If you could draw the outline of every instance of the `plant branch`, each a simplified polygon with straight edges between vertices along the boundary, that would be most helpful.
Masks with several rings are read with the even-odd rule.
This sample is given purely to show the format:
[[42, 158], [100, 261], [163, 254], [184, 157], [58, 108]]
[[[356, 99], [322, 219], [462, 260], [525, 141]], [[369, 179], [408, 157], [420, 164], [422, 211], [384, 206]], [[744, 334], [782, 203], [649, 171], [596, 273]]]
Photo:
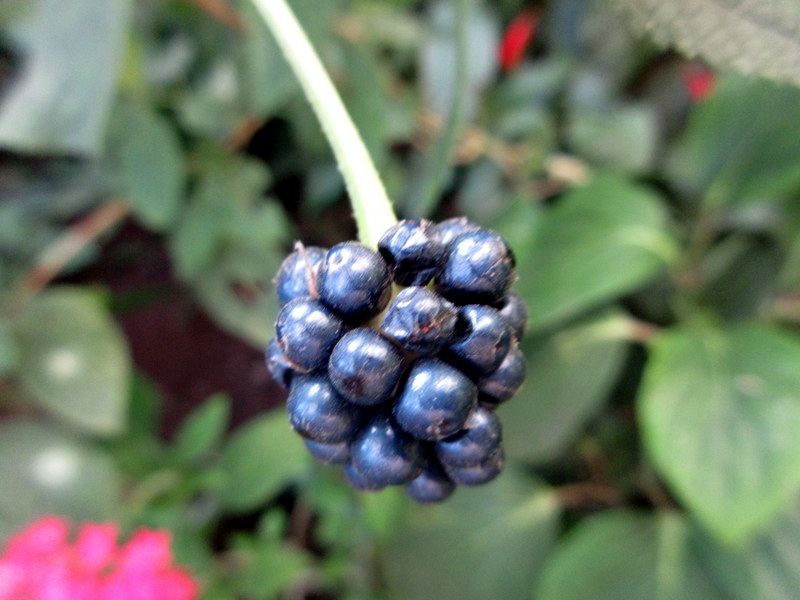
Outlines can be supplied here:
[[299, 81], [307, 98], [321, 123], [324, 132], [332, 147], [349, 193], [361, 241], [368, 246], [375, 248], [382, 233], [397, 221], [391, 203], [365, 146], [334, 85], [305, 33], [285, 0], [252, 0], [277, 42]]

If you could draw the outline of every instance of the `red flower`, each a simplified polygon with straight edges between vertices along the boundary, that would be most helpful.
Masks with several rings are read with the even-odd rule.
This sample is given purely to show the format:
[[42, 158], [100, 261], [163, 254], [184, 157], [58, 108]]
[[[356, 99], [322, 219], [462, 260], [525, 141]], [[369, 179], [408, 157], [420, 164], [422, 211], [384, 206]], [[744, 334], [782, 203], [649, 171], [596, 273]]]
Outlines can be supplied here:
[[714, 72], [706, 66], [696, 64], [686, 68], [682, 74], [684, 86], [690, 97], [695, 103], [703, 100], [713, 93], [716, 82], [716, 77]]
[[508, 71], [518, 66], [524, 56], [525, 49], [534, 37], [539, 25], [540, 19], [539, 14], [532, 10], [522, 10], [506, 28], [499, 50], [498, 60], [502, 69]]
[[125, 546], [117, 546], [118, 529], [116, 525], [87, 523], [81, 527], [72, 543], [69, 538], [70, 524], [60, 517], [44, 517], [10, 539], [0, 560], [0, 600], [195, 600], [199, 594], [199, 586], [184, 569], [172, 565], [171, 540], [167, 532], [142, 529], [135, 533]]

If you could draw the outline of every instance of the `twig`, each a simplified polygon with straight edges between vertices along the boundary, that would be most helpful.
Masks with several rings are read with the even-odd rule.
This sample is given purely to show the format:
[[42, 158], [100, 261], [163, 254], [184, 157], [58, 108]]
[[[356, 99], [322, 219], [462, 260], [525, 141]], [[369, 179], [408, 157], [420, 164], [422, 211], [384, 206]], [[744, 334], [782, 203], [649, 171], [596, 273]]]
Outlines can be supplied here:
[[242, 33], [247, 32], [247, 25], [237, 11], [229, 4], [224, 0], [191, 0], [196, 6], [214, 18], [237, 32]]

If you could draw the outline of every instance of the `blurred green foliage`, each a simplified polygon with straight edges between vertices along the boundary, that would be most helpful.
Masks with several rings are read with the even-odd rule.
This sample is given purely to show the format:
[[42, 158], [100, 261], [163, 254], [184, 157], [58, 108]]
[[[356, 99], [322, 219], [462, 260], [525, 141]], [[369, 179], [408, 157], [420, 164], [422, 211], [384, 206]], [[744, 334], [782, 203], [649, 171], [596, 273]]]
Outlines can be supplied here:
[[[168, 442], [160, 433], [164, 401], [158, 385], [134, 367], [128, 343], [117, 321], [123, 303], [89, 269], [116, 238], [124, 215], [97, 225], [109, 202], [124, 200], [134, 220], [167, 249], [173, 276], [218, 325], [261, 351], [270, 336], [277, 308], [270, 282], [293, 239], [326, 245], [349, 238], [354, 230], [341, 179], [324, 136], [275, 44], [247, 0], [163, 1], [38, 0], [0, 5], [0, 532], [0, 538], [44, 512], [170, 528], [178, 557], [203, 581], [205, 600], [279, 598], [580, 600], [589, 598], [795, 600], [800, 594], [800, 374], [800, 89], [704, 66], [658, 49], [629, 29], [627, 18], [601, 1], [557, 0], [533, 6], [542, 21], [522, 63], [505, 71], [497, 63], [497, 46], [524, 3], [454, 0], [295, 0], [291, 2], [351, 111], [401, 216], [463, 214], [504, 234], [516, 251], [519, 279], [515, 289], [529, 302], [528, 382], [515, 401], [501, 407], [510, 467], [498, 481], [481, 489], [461, 490], [442, 507], [411, 506], [398, 489], [358, 497], [333, 470], [313, 463], [278, 407], [231, 431], [232, 395], [215, 393], [191, 412]], [[452, 123], [455, 147], [440, 142], [457, 99], [463, 109]], [[468, 52], [465, 77], [457, 78], [458, 49]], [[55, 274], [79, 279], [48, 285]], [[741, 26], [753, 15], [743, 2]]]

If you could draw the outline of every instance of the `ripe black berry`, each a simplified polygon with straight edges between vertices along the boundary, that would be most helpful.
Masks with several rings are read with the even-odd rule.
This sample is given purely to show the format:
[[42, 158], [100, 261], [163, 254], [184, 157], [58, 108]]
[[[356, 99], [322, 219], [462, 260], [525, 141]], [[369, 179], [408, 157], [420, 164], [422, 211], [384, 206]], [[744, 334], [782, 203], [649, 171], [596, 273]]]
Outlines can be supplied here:
[[288, 360], [305, 370], [316, 370], [324, 368], [327, 364], [330, 353], [338, 340], [343, 336], [347, 329], [343, 321], [319, 301], [311, 298], [297, 298], [282, 308], [276, 320], [276, 335], [280, 348]]
[[524, 334], [527, 326], [528, 316], [527, 308], [522, 298], [514, 292], [509, 292], [504, 298], [500, 306], [499, 312], [506, 320], [515, 339], [519, 342]]
[[385, 488], [387, 484], [379, 484], [366, 477], [356, 469], [352, 462], [345, 465], [344, 472], [345, 476], [351, 486], [358, 491], [367, 492], [374, 492], [379, 491]]
[[351, 447], [351, 462], [361, 475], [378, 485], [395, 485], [404, 484], [414, 479], [421, 473], [424, 466], [420, 444], [397, 427], [387, 414], [378, 414], [373, 417], [353, 440]]
[[448, 498], [455, 491], [455, 485], [446, 474], [440, 464], [436, 461], [435, 457], [431, 457], [422, 473], [413, 480], [405, 485], [406, 493], [414, 500], [421, 503], [433, 503], [440, 502]]
[[325, 444], [333, 444], [346, 441], [354, 434], [361, 420], [361, 413], [339, 396], [324, 374], [314, 373], [293, 378], [287, 403], [287, 407], [292, 427], [302, 436], [313, 441]]
[[274, 281], [275, 289], [281, 307], [294, 299], [309, 296], [317, 296], [316, 283], [318, 269], [328, 249], [313, 246], [307, 247], [298, 242], [295, 246], [296, 250], [284, 259]]
[[469, 233], [478, 231], [482, 228], [465, 217], [455, 217], [446, 220], [436, 225], [434, 234], [438, 241], [447, 247], [451, 245], [455, 238], [465, 233]]
[[378, 253], [356, 242], [346, 242], [332, 247], [327, 253], [320, 266], [317, 279], [317, 290], [322, 301], [329, 307], [349, 321], [364, 321], [376, 315], [384, 309], [390, 297], [391, 287], [388, 266]]
[[347, 464], [350, 458], [349, 444], [349, 440], [343, 442], [332, 444], [325, 444], [306, 439], [304, 441], [307, 448], [314, 458], [326, 464], [335, 464], [342, 465]]
[[467, 373], [477, 376], [490, 373], [498, 368], [508, 353], [511, 343], [511, 335], [506, 321], [497, 310], [485, 305], [468, 305], [460, 308], [453, 343], [445, 350], [445, 357]]
[[266, 353], [266, 363], [271, 373], [277, 382], [281, 384], [284, 388], [288, 389], [293, 375], [298, 372], [308, 372], [306, 370], [293, 363], [286, 357], [277, 340], [274, 338], [269, 341]]
[[424, 286], [438, 273], [442, 266], [446, 248], [433, 234], [434, 225], [428, 220], [404, 220], [389, 229], [381, 238], [378, 245], [379, 251], [388, 264], [395, 282], [403, 286]]
[[436, 442], [435, 447], [437, 456], [443, 465], [447, 467], [460, 468], [476, 466], [484, 461], [500, 446], [502, 439], [502, 432], [499, 418], [491, 411], [483, 407], [477, 407], [471, 414], [463, 430], [451, 437]]
[[432, 355], [451, 341], [458, 314], [456, 306], [446, 300], [428, 288], [420, 287], [409, 287], [400, 291], [389, 307], [381, 324], [381, 331], [408, 351], [422, 355]]
[[475, 486], [485, 484], [497, 477], [503, 469], [505, 464], [505, 458], [502, 446], [499, 446], [493, 453], [478, 465], [469, 467], [453, 468], [449, 468], [445, 467], [448, 477], [455, 483], [466, 486]]
[[481, 400], [489, 404], [498, 404], [509, 400], [519, 389], [524, 381], [526, 369], [523, 354], [516, 348], [512, 348], [498, 369], [492, 373], [478, 380], [477, 384]]

